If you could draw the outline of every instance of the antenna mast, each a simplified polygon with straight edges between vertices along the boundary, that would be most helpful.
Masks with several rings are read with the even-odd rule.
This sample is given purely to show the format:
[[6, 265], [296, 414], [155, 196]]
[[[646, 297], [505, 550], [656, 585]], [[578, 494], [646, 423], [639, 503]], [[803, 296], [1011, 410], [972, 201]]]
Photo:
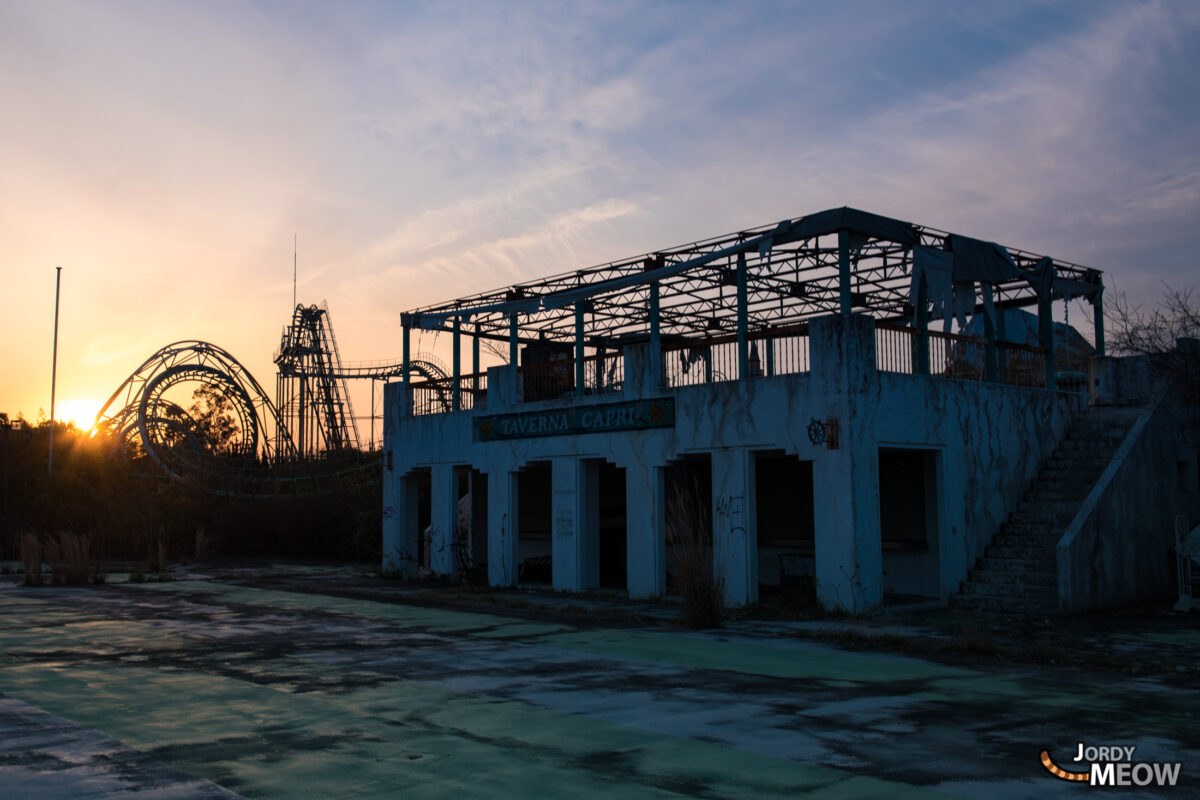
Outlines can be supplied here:
[[296, 267], [297, 259], [297, 240], [298, 242], [297, 234], [294, 233], [293, 276], [293, 301], [292, 308], [294, 309], [296, 305], [296, 293], [297, 271]]

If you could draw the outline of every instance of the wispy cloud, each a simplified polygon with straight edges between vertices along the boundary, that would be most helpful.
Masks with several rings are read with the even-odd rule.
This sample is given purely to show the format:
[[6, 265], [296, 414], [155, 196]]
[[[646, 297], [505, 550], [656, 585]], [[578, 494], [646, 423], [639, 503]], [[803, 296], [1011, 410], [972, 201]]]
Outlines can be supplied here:
[[[299, 300], [331, 302], [344, 356], [385, 358], [396, 345], [397, 311], [834, 205], [849, 204], [1106, 268], [1156, 298], [1160, 279], [1195, 281], [1192, 230], [1200, 216], [1200, 8], [1165, 2], [950, 4], [639, 3], [353, 4], [282, 7], [225, 2], [185, 5], [117, 0], [111, 4], [10, 2], [0, 5], [0, 93], [7, 101], [0, 137], [0, 262], [8, 298], [44, 298], [54, 263], [66, 263], [69, 279], [61, 366], [66, 380], [115, 382], [126, 354], [182, 338], [211, 338], [236, 353], [264, 382], [273, 369], [269, 356], [291, 304], [291, 242], [299, 233]], [[5, 324], [45, 340], [45, 346], [0, 344], [7, 375], [0, 409], [33, 409], [41, 385], [50, 303], [8, 300]]]

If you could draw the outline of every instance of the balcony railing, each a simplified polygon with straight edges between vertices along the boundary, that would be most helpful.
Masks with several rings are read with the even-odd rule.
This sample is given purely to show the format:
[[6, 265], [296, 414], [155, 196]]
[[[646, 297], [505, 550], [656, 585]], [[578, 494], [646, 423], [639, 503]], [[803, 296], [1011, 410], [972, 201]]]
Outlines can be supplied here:
[[449, 378], [423, 381], [412, 384], [413, 406], [413, 415], [421, 415], [447, 413], [456, 410], [470, 410], [486, 408], [487, 373], [474, 373], [458, 377], [458, 407], [454, 407], [454, 395], [455, 379]]
[[[983, 381], [987, 380], [987, 342], [981, 337], [928, 331], [929, 373], [936, 376], [964, 380]], [[996, 381], [1004, 384], [1037, 388], [1045, 388], [1045, 349], [1038, 347], [1001, 341], [996, 343]], [[878, 370], [916, 374], [920, 341], [919, 330], [907, 327], [876, 326], [876, 362]], [[1083, 391], [1087, 385], [1088, 362], [1086, 357], [1056, 353], [1058, 389]]]
[[[737, 334], [729, 334], [705, 338], [666, 343], [662, 346], [663, 384], [669, 387], [696, 385], [738, 379], [740, 375]], [[803, 324], [748, 333], [750, 376], [766, 376], [807, 372], [809, 368], [808, 326]]]
[[620, 350], [589, 356], [584, 359], [585, 365], [585, 390], [587, 394], [612, 394], [621, 393], [624, 389], [625, 376], [624, 371], [624, 354]]
[[[575, 359], [564, 358], [556, 361], [521, 366], [519, 371], [522, 390], [522, 399], [526, 402], [556, 399], [575, 394], [576, 384]], [[586, 356], [583, 361], [584, 369], [584, 395], [620, 394], [624, 389], [624, 355], [620, 350]]]

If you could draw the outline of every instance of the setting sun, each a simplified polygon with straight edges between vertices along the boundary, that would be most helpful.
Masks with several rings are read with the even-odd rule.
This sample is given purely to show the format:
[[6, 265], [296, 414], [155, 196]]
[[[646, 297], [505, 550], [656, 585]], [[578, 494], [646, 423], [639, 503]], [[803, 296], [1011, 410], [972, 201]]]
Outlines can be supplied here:
[[83, 430], [90, 430], [94, 425], [96, 415], [103, 403], [92, 398], [69, 398], [56, 404], [55, 414], [57, 421], [68, 422], [74, 422], [77, 427]]

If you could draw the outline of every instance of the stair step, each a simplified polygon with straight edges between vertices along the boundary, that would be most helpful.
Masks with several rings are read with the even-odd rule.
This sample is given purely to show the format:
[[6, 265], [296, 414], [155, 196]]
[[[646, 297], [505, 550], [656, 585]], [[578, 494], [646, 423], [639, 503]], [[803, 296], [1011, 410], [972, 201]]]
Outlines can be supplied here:
[[1056, 504], [1067, 503], [1077, 504], [1086, 497], [1087, 490], [1070, 491], [1062, 489], [1037, 487], [1026, 493], [1025, 502], [1034, 503], [1052, 503]]
[[1030, 560], [1051, 559], [1055, 557], [1055, 548], [1052, 544], [1043, 546], [1033, 545], [1021, 545], [989, 544], [985, 549], [985, 558]]
[[1074, 512], [1078, 506], [1078, 502], [1060, 501], [1035, 501], [1023, 500], [1018, 505], [1017, 511], [1042, 511], [1053, 512], [1063, 514], [1069, 514]]
[[1079, 438], [1068, 438], [1062, 441], [1057, 449], [1058, 453], [1063, 451], [1076, 453], [1097, 452], [1095, 453], [1112, 452], [1119, 448], [1123, 437], [1113, 436], [1098, 436], [1086, 435]]
[[1073, 518], [1079, 507], [1079, 503], [1030, 503], [1022, 502], [1016, 511], [1012, 512], [1010, 520], [1017, 523], [1046, 524], [1053, 526], [1065, 525]]
[[1057, 526], [1047, 524], [1033, 523], [1005, 522], [992, 541], [1002, 537], [1012, 536], [1021, 537], [1046, 537], [1056, 534]]
[[1010, 557], [1004, 558], [984, 557], [979, 559], [978, 568], [982, 570], [994, 570], [998, 572], [1018, 572], [1030, 574], [1037, 574], [1042, 573], [1057, 576], [1057, 565], [1052, 552], [1049, 557], [1021, 558]]
[[1112, 461], [1111, 456], [1100, 457], [1084, 456], [1068, 458], [1055, 454], [1045, 463], [1045, 469], [1053, 469], [1069, 470], [1074, 473], [1094, 469], [1101, 471]]
[[1054, 527], [1048, 526], [1041, 531], [1022, 533], [1000, 532], [993, 537], [992, 544], [997, 546], [1014, 547], [1026, 547], [1041, 548], [1054, 547], [1061, 535], [1062, 527]]
[[1031, 487], [1030, 491], [1043, 490], [1074, 494], [1079, 493], [1086, 495], [1095, 484], [1095, 480], [1089, 481], [1074, 477], [1039, 477]]
[[1048, 614], [1053, 613], [1054, 609], [1053, 601], [1043, 601], [984, 595], [966, 595], [960, 594], [955, 596], [954, 601], [955, 607], [970, 611], [1018, 614]]
[[1034, 586], [1019, 584], [998, 584], [975, 582], [968, 580], [961, 585], [962, 593], [966, 595], [982, 595], [1020, 600], [1040, 600], [1050, 602], [1055, 598], [1055, 589], [1049, 586]]
[[968, 571], [968, 582], [977, 585], [985, 585], [995, 587], [1009, 587], [1019, 589], [1047, 588], [1052, 589], [1057, 586], [1057, 573], [1031, 572], [1019, 570], [981, 569], [973, 569]]

